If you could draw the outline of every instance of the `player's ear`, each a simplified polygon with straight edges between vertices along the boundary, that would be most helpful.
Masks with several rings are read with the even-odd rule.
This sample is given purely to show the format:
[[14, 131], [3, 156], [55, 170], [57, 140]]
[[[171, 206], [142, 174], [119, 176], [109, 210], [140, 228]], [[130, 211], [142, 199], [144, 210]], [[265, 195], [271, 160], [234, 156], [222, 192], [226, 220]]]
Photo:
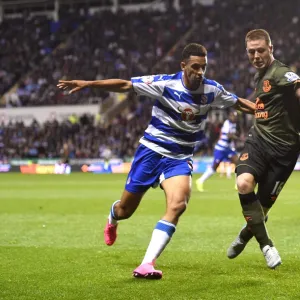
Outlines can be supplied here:
[[184, 71], [186, 64], [183, 60], [180, 65], [181, 66], [181, 70]]
[[271, 45], [269, 46], [270, 50], [270, 54], [271, 52], [273, 55], [273, 45]]

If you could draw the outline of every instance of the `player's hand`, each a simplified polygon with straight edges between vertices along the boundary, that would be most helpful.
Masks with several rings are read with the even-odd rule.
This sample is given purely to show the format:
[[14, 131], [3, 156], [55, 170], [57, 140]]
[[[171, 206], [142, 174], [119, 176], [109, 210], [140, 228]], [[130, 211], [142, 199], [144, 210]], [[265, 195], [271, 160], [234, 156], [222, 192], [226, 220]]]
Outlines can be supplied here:
[[72, 81], [59, 80], [59, 82], [57, 85], [57, 87], [64, 90], [69, 89], [70, 89], [69, 94], [71, 94], [80, 90], [87, 87], [87, 81], [81, 80], [70, 80]]

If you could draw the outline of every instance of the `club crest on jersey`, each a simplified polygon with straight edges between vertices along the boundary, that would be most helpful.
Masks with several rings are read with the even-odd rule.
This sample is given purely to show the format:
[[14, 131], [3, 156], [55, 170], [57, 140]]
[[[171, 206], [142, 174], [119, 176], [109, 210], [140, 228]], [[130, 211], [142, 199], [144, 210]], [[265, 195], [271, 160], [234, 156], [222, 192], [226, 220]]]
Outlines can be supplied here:
[[272, 86], [270, 84], [269, 80], [264, 80], [263, 85], [263, 91], [267, 93], [268, 92], [271, 90]]
[[293, 82], [299, 79], [299, 77], [296, 73], [292, 72], [289, 72], [285, 73], [284, 77], [286, 77], [288, 82]]
[[206, 95], [204, 94], [200, 96], [202, 97], [201, 98], [200, 102], [203, 106], [204, 105], [206, 104], [208, 99]]
[[152, 75], [148, 76], [142, 76], [141, 79], [143, 83], [150, 84], [154, 81], [154, 76], [150, 76]]
[[192, 121], [196, 118], [194, 117], [200, 113], [200, 110], [196, 111], [196, 110], [189, 107], [185, 108], [181, 107], [178, 107], [178, 109], [181, 113], [181, 117], [183, 121], [187, 121], [187, 122]]

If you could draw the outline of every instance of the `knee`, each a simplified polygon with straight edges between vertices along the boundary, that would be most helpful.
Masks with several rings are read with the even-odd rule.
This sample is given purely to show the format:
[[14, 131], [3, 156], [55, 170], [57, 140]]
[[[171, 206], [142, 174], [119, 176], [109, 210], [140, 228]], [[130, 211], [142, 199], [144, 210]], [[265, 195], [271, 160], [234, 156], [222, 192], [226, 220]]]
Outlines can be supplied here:
[[174, 217], [178, 217], [186, 210], [187, 206], [187, 201], [181, 201], [179, 202], [173, 203], [169, 206], [168, 210]]
[[242, 174], [237, 177], [237, 184], [238, 192], [241, 194], [247, 194], [253, 192], [255, 187], [255, 181], [253, 175], [249, 174]]

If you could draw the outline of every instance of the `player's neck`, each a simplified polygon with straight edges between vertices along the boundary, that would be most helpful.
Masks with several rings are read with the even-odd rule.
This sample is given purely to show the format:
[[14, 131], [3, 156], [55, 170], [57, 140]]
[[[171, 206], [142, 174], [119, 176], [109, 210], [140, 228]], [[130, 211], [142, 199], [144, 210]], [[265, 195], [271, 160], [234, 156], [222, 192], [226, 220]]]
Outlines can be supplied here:
[[258, 71], [260, 77], [266, 73], [266, 72], [272, 64], [274, 62], [275, 58], [272, 56], [268, 65], [263, 69]]
[[186, 89], [191, 90], [190, 84], [187, 78], [185, 77], [187, 76], [183, 76], [183, 80], [184, 86]]
[[197, 90], [200, 87], [201, 83], [199, 85], [193, 86], [187, 77], [183, 74], [182, 78], [182, 82], [183, 82], [185, 88], [191, 91]]

